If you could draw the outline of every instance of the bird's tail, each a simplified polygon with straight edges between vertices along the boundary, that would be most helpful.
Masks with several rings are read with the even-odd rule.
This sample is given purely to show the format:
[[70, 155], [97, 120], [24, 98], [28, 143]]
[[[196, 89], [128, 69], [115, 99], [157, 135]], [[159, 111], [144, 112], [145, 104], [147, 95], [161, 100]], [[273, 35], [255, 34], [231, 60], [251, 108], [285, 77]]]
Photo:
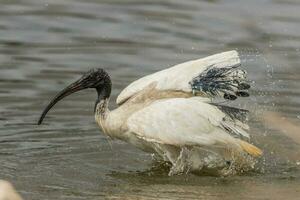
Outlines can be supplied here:
[[249, 143], [242, 140], [237, 139], [240, 146], [243, 150], [252, 156], [256, 157], [260, 157], [263, 153], [262, 150], [255, 146]]
[[237, 65], [229, 67], [223, 67], [221, 68], [213, 66], [210, 67], [199, 75], [193, 79], [189, 82], [192, 88], [193, 92], [201, 92], [206, 94], [210, 96], [223, 96], [225, 99], [234, 100], [239, 96], [242, 97], [247, 97], [250, 95], [247, 91], [250, 87], [246, 80], [246, 71], [238, 68], [241, 65]]

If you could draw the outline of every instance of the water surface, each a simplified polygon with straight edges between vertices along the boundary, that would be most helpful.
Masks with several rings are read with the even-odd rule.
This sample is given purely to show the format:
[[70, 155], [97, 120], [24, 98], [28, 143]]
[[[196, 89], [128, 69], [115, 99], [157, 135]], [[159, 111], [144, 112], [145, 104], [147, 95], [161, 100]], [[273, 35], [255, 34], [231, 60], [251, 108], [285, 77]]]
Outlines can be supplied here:
[[[251, 0], [238, 2], [233, 0], [182, 1], [178, 0], [109, 0], [53, 0], [49, 1], [29, 0], [2, 0], [0, 4], [0, 167], [0, 178], [10, 180], [26, 199], [167, 199], [297, 199], [300, 194], [300, 151], [299, 144], [271, 124], [263, 123], [263, 116], [268, 111], [275, 111], [296, 125], [300, 125], [300, 70], [299, 66], [300, 44], [300, 2], [296, 0]], [[250, 123], [254, 143], [263, 149], [265, 154], [257, 171], [238, 176], [222, 178], [223, 177], [187, 175], [168, 177], [167, 172], [164, 168], [155, 166], [150, 156], [122, 142], [108, 140], [101, 132], [94, 122], [93, 109], [96, 93], [92, 90], [83, 91], [67, 98], [56, 106], [48, 115], [43, 126], [35, 125], [42, 110], [52, 96], [62, 88], [79, 77], [84, 72], [94, 67], [102, 67], [108, 71], [113, 80], [112, 109], [116, 106], [114, 102], [117, 95], [126, 85], [142, 76], [187, 60], [194, 59], [236, 48], [242, 55], [244, 66], [249, 72], [249, 77], [253, 82], [252, 97], [233, 104], [252, 111]]]

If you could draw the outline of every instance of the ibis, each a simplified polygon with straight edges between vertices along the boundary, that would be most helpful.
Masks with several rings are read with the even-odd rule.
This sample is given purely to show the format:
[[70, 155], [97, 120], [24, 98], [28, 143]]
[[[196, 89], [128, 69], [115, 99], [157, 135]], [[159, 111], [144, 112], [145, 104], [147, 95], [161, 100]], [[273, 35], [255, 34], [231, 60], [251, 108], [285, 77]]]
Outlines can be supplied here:
[[241, 61], [237, 51], [228, 51], [199, 59], [185, 62], [141, 78], [128, 85], [118, 96], [116, 102], [118, 107], [111, 111], [108, 107], [112, 88], [112, 84], [109, 74], [103, 69], [92, 69], [60, 92], [53, 98], [41, 114], [38, 124], [41, 124], [48, 111], [59, 101], [72, 93], [89, 88], [96, 88], [97, 96], [94, 110], [95, 120], [104, 134], [111, 138], [125, 141], [146, 152], [151, 153], [171, 164], [170, 174], [178, 174], [190, 170], [201, 170], [207, 160], [203, 158], [214, 154], [225, 163], [231, 165], [241, 157], [248, 156], [254, 159], [262, 155], [262, 151], [250, 142], [249, 128], [246, 121], [248, 111], [243, 109], [228, 106], [223, 103], [216, 103], [213, 99], [222, 99], [226, 102], [235, 100], [241, 97], [248, 97], [250, 85], [247, 79], [245, 70], [241, 69]]

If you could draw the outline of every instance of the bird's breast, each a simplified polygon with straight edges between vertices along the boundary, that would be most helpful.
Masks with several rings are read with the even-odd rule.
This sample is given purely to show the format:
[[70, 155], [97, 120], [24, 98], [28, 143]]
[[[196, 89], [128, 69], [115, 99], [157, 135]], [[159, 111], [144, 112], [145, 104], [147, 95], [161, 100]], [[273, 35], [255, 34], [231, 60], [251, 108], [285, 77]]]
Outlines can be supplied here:
[[140, 149], [146, 152], [154, 153], [153, 150], [152, 144], [138, 137], [133, 133], [127, 130], [127, 126], [126, 124], [127, 118], [119, 111], [118, 111], [108, 115], [106, 119], [104, 119], [99, 116], [95, 117], [96, 121], [102, 130], [104, 134], [108, 136], [113, 139], [118, 139], [127, 142]]

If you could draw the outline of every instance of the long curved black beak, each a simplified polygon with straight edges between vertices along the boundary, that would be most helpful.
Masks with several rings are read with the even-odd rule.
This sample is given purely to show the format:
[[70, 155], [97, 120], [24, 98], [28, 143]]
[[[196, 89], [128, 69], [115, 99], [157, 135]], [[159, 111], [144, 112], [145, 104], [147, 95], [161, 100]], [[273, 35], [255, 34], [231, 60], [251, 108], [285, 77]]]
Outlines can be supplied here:
[[87, 88], [84, 83], [86, 83], [85, 82], [82, 78], [77, 81], [71, 84], [64, 89], [55, 96], [50, 102], [44, 110], [41, 115], [39, 119], [38, 124], [39, 125], [41, 124], [44, 118], [50, 109], [59, 101], [65, 97], [70, 95], [71, 94], [76, 92]]
[[48, 112], [56, 103], [65, 97], [71, 94], [84, 89], [91, 88], [95, 88], [98, 94], [98, 99], [101, 98], [109, 98], [111, 91], [111, 81], [109, 75], [103, 69], [99, 68], [97, 69], [92, 69], [83, 75], [80, 79], [73, 83], [68, 86], [56, 95], [50, 102], [44, 110], [41, 115], [38, 122], [38, 125], [40, 125]]

